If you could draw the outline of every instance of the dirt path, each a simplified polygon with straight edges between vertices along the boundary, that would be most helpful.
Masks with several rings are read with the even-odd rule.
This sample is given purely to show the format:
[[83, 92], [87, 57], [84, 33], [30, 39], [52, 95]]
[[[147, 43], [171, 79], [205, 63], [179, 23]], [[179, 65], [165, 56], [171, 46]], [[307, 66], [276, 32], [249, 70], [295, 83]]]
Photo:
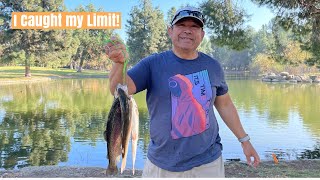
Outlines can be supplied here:
[[[277, 178], [289, 177], [294, 178], [307, 178], [307, 177], [311, 178], [320, 177], [320, 160], [300, 160], [296, 161], [283, 161], [278, 164], [274, 164], [274, 162], [270, 161], [262, 162], [260, 166], [256, 169], [248, 166], [243, 162], [229, 162], [225, 163], [226, 177], [229, 178], [233, 177], [240, 178], [248, 177]], [[0, 171], [0, 178], [65, 178], [93, 177], [101, 178], [105, 177], [105, 169], [100, 167], [70, 167], [48, 166], [43, 166], [39, 167], [33, 166], [35, 167], [29, 167], [23, 168], [19, 170], [14, 170]], [[134, 177], [138, 178], [141, 177], [142, 171], [140, 170], [136, 171], [135, 175], [133, 176], [131, 170], [126, 170], [123, 175], [119, 175], [115, 177], [121, 178]]]

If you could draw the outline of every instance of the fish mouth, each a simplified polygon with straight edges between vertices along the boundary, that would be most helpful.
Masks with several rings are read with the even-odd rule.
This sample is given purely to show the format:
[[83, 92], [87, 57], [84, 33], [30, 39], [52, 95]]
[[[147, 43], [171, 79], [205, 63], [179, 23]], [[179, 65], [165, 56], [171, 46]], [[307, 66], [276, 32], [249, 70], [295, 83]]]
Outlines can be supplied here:
[[129, 97], [128, 93], [128, 89], [127, 85], [118, 84], [117, 86], [114, 94], [115, 98], [119, 97], [120, 96], [125, 97], [123, 96]]

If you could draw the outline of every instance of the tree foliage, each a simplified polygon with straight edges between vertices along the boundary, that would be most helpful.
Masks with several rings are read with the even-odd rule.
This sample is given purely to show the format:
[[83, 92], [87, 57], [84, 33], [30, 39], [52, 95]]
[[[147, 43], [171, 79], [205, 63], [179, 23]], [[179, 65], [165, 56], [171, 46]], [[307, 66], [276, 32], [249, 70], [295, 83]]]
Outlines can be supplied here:
[[210, 41], [209, 38], [208, 38], [205, 36], [202, 41], [198, 48], [197, 49], [197, 50], [207, 54], [210, 55], [212, 55], [212, 46]]
[[280, 72], [281, 70], [281, 66], [278, 62], [271, 58], [268, 54], [260, 53], [255, 56], [252, 65], [251, 63], [251, 67], [252, 69], [256, 69], [260, 72], [266, 73], [267, 72]]
[[158, 7], [154, 8], [150, 0], [141, 0], [139, 5], [133, 7], [130, 13], [130, 19], [126, 22], [128, 23], [126, 26], [128, 36], [127, 43], [130, 53], [130, 64], [134, 64], [143, 58], [153, 53], [159, 52], [164, 50], [168, 48], [167, 39], [167, 30], [166, 25], [164, 19], [164, 15]]
[[[31, 76], [30, 67], [32, 65], [41, 62], [43, 57], [49, 57], [54, 53], [60, 54], [60, 50], [64, 48], [64, 37], [65, 35], [63, 31], [37, 30], [16, 30], [10, 29], [11, 13], [14, 12], [42, 12], [53, 11], [60, 12], [65, 10], [63, 0], [52, 0], [48, 1], [34, 0], [27, 0], [13, 1], [3, 0], [0, 4], [0, 10], [1, 14], [0, 16], [4, 21], [0, 28], [2, 32], [2, 40], [1, 40], [4, 45], [4, 60], [8, 62], [12, 62], [18, 54], [20, 57], [24, 58], [24, 62], [26, 69], [25, 76]], [[26, 54], [22, 56], [22, 54]]]
[[[108, 60], [104, 53], [104, 47], [105, 39], [109, 39], [113, 31], [114, 30], [102, 30], [90, 29], [86, 29], [84, 30], [80, 29], [78, 30], [74, 30], [73, 33], [73, 41], [75, 42], [74, 47], [75, 45], [75, 52], [74, 52], [70, 63], [70, 67], [79, 69], [78, 70], [78, 72], [81, 72], [85, 61], [91, 62], [96, 61], [94, 62], [99, 62], [104, 64], [108, 64]], [[81, 5], [75, 9], [75, 12], [93, 12], [102, 11], [102, 9], [100, 9], [96, 10], [93, 4], [87, 4], [89, 5], [83, 7]], [[98, 63], [94, 66], [99, 66]], [[98, 68], [100, 67], [95, 67]]]
[[247, 29], [244, 25], [248, 16], [244, 10], [234, 4], [229, 0], [208, 0], [201, 3], [200, 6], [206, 18], [206, 27], [208, 28], [211, 38], [212, 43], [222, 47], [223, 46], [227, 46], [231, 48], [231, 49], [240, 50], [247, 48], [251, 40], [246, 34]]
[[287, 71], [291, 73], [297, 73], [308, 72], [308, 68], [310, 70], [304, 63], [305, 60], [310, 58], [312, 55], [311, 53], [301, 48], [301, 44], [296, 38], [295, 34], [291, 30], [286, 31], [280, 26], [272, 20], [267, 26], [263, 26], [259, 31], [254, 34], [250, 52], [253, 64], [249, 65], [252, 71], [269, 72], [274, 72]]
[[[88, 65], [93, 68], [100, 69], [108, 67], [109, 62], [104, 52], [103, 46], [105, 42], [105, 38], [108, 38], [112, 32], [111, 30], [16, 30], [10, 29], [11, 13], [14, 12], [44, 12], [51, 11], [56, 12], [67, 11], [62, 0], [51, 0], [47, 1], [41, 0], [18, 0], [14, 1], [0, 0], [0, 64], [9, 65], [25, 65], [26, 69], [25, 76], [31, 76], [30, 66], [51, 67], [53, 68], [69, 66], [72, 68], [77, 68], [81, 72], [82, 67]], [[80, 6], [73, 11], [82, 12], [90, 12], [103, 11], [100, 9], [96, 9], [91, 3], [86, 6]]]
[[[175, 6], [174, 8], [173, 6], [172, 9], [171, 7], [167, 13], [166, 21], [165, 21], [168, 28], [171, 24], [171, 21], [173, 18], [175, 14], [176, 10]], [[166, 33], [166, 37], [167, 41], [166, 43], [168, 46], [168, 48], [172, 48], [172, 43], [168, 33]]]
[[275, 22], [280, 25], [286, 30], [291, 30], [295, 34], [297, 38], [302, 44], [303, 49], [310, 51], [314, 55], [305, 61], [310, 66], [316, 65], [320, 68], [320, 2], [317, 0], [300, 0], [296, 1], [278, 0], [251, 0], [254, 2], [258, 3], [260, 6], [265, 5], [269, 7], [277, 13], [276, 21]]

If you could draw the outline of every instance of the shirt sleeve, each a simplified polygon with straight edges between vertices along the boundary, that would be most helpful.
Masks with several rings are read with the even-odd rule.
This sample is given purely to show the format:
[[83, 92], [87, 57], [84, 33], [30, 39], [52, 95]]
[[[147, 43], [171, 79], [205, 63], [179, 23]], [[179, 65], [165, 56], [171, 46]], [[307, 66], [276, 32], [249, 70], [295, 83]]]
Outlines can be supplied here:
[[221, 80], [219, 86], [218, 86], [216, 95], [219, 96], [226, 94], [228, 91], [228, 86], [226, 82], [224, 72], [220, 64], [220, 78]]
[[145, 58], [140, 61], [129, 70], [128, 71], [127, 73], [133, 81], [136, 87], [136, 93], [137, 93], [144, 90], [148, 88], [149, 84], [150, 72], [150, 62], [149, 62], [151, 57], [146, 57], [148, 58]]

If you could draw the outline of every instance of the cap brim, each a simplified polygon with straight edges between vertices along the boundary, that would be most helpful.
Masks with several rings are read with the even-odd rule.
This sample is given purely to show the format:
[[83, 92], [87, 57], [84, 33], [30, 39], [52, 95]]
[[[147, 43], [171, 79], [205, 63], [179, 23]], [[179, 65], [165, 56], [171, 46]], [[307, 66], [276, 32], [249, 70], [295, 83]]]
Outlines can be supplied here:
[[193, 16], [186, 16], [184, 17], [183, 17], [176, 19], [172, 22], [172, 26], [173, 25], [182, 20], [185, 20], [186, 18], [193, 19], [196, 23], [202, 27], [204, 26], [204, 24], [201, 19], [198, 18]]

